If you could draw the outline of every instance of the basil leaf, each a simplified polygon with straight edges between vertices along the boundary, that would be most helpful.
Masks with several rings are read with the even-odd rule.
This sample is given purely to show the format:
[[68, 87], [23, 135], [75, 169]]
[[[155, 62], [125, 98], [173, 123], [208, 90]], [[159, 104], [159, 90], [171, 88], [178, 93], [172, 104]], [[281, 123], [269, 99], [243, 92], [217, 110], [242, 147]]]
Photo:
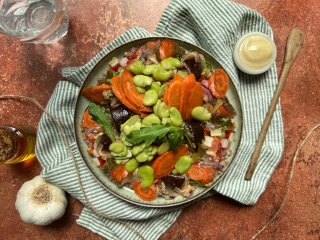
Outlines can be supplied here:
[[92, 119], [97, 122], [103, 129], [106, 135], [110, 138], [112, 142], [115, 142], [115, 140], [113, 128], [113, 123], [109, 113], [107, 113], [104, 108], [96, 104], [92, 103], [90, 103], [88, 107], [90, 115], [94, 118]]

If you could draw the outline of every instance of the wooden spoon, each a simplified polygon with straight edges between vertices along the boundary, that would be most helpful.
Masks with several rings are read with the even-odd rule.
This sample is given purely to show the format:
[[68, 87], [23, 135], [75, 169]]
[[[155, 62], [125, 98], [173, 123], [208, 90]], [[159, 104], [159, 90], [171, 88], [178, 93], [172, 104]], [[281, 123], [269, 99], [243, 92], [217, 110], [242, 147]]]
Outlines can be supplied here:
[[282, 66], [282, 70], [280, 76], [277, 88], [275, 92], [270, 105], [259, 136], [254, 150], [251, 157], [251, 161], [245, 176], [245, 180], [251, 180], [256, 167], [265, 138], [275, 110], [276, 106], [285, 83], [285, 81], [293, 63], [301, 48], [304, 40], [304, 34], [300, 29], [294, 28], [290, 33], [287, 40], [286, 47], [285, 60]]

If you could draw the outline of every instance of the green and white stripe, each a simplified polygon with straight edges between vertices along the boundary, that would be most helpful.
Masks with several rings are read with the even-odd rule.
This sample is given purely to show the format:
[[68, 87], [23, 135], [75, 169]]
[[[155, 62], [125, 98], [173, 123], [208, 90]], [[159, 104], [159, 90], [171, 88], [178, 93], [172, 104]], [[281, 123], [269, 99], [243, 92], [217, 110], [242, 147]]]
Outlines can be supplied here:
[[[280, 160], [284, 145], [280, 103], [277, 107], [264, 145], [256, 172], [251, 181], [244, 181], [244, 175], [249, 163], [250, 155], [252, 151], [273, 93], [277, 84], [276, 66], [274, 65], [267, 73], [256, 76], [249, 76], [238, 71], [232, 60], [232, 53], [236, 40], [247, 32], [257, 31], [265, 33], [272, 37], [272, 30], [265, 20], [256, 12], [241, 5], [225, 0], [206, 1], [202, 0], [189, 1], [185, 0], [173, 0], [165, 11], [156, 29], [155, 35], [169, 36], [185, 40], [202, 47], [212, 54], [228, 72], [238, 91], [241, 99], [243, 110], [244, 126], [242, 138], [239, 149], [231, 169], [221, 182], [216, 186], [215, 190], [224, 195], [244, 204], [254, 204], [265, 190], [267, 183]], [[73, 130], [73, 116], [76, 97], [79, 92], [79, 88], [88, 73], [99, 60], [114, 48], [132, 40], [153, 35], [140, 28], [135, 28], [126, 32], [106, 47], [84, 66], [80, 67], [70, 67], [62, 70], [62, 74], [69, 81], [60, 81], [57, 86], [47, 106], [47, 110], [55, 115], [61, 122], [67, 134], [68, 141], [72, 143], [72, 150], [76, 158], [81, 174], [82, 181], [91, 202], [97, 210], [115, 218], [125, 221], [141, 233], [145, 239], [157, 239], [172, 225], [179, 215], [183, 206], [163, 209], [152, 209], [135, 206], [116, 197], [105, 190], [93, 177], [82, 160], [76, 148]], [[85, 202], [78, 183], [74, 166], [58, 129], [53, 122], [51, 118], [44, 114], [41, 119], [38, 130], [38, 137], [36, 152], [43, 169], [42, 174], [47, 180], [59, 186], [84, 203]], [[85, 207], [77, 222], [81, 225], [102, 236], [109, 239], [140, 239], [133, 231], [120, 223], [96, 216], [89, 208]], [[212, 196], [212, 192], [203, 197]]]

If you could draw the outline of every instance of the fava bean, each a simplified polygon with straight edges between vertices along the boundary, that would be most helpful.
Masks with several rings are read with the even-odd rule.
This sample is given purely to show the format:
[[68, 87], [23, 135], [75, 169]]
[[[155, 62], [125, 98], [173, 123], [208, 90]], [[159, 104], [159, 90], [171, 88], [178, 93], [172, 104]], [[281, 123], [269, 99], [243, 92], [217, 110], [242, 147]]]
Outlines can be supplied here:
[[157, 153], [157, 149], [159, 149], [155, 146], [152, 147], [151, 155], [153, 155], [153, 156]]
[[186, 71], [179, 70], [178, 72], [177, 70], [177, 74], [183, 77], [189, 76], [187, 75], [190, 74]]
[[153, 155], [149, 155], [148, 161], [152, 161], [154, 157]]
[[141, 121], [141, 119], [139, 115], [133, 115], [135, 116], [131, 116], [126, 122], [122, 124], [120, 129], [121, 131], [122, 133], [123, 131], [125, 126], [128, 126], [133, 125], [137, 123], [140, 123]]
[[157, 116], [158, 114], [157, 115], [158, 108], [160, 106], [161, 100], [156, 101], [158, 102], [153, 106], [153, 111]]
[[139, 164], [136, 159], [132, 158], [134, 159], [130, 159], [127, 163], [126, 161], [125, 167], [126, 171], [131, 172], [135, 171]]
[[176, 69], [176, 68], [181, 66], [181, 63], [179, 59], [170, 57], [169, 58], [163, 59], [161, 62], [161, 67], [166, 70], [172, 70]]
[[161, 84], [160, 82], [153, 82], [151, 85], [150, 89], [151, 89], [155, 90], [158, 94], [159, 96], [159, 91]]
[[137, 92], [142, 94], [146, 92], [146, 89], [142, 87], [136, 87], [136, 90]]
[[136, 160], [139, 162], [144, 162], [148, 160], [149, 156], [145, 151], [144, 151], [140, 153], [136, 156]]
[[144, 188], [150, 187], [153, 183], [154, 179], [154, 171], [152, 167], [148, 165], [145, 165], [138, 168], [137, 176], [141, 179], [141, 186]]
[[125, 160], [115, 160], [115, 163], [119, 165], [120, 164], [122, 164], [127, 161]]
[[158, 147], [157, 152], [158, 155], [161, 155], [168, 151], [170, 149], [170, 145], [168, 141], [164, 142]]
[[111, 154], [115, 160], [126, 160], [132, 157], [132, 154], [130, 150], [126, 149], [126, 155], [125, 153], [124, 155], [125, 152], [123, 152], [119, 154], [117, 154], [113, 152], [111, 152]]
[[114, 142], [110, 144], [109, 149], [112, 152], [118, 154], [122, 153], [126, 148], [124, 144], [121, 142]]
[[157, 103], [159, 96], [158, 98], [158, 93], [154, 90], [148, 90], [144, 95], [143, 104], [146, 106], [152, 106]]
[[134, 84], [138, 87], [142, 87], [143, 88], [151, 85], [152, 83], [152, 78], [144, 75], [137, 75], [135, 76], [134, 76], [133, 80]]
[[141, 124], [142, 123], [138, 122], [133, 125], [125, 125], [123, 129], [123, 133], [126, 135], [130, 134], [130, 132], [136, 130], [140, 130], [141, 126]]
[[162, 122], [161, 120], [162, 125], [164, 125], [168, 124], [172, 125], [171, 119], [169, 118], [162, 118]]
[[138, 74], [142, 74], [145, 68], [145, 67], [144, 63], [140, 60], [136, 60], [135, 62], [129, 65], [129, 68], [131, 72], [137, 75]]
[[143, 74], [148, 75], [152, 75], [155, 68], [159, 67], [161, 65], [157, 64], [152, 64], [150, 65], [146, 65], [145, 69], [143, 70]]
[[194, 108], [193, 109], [191, 113], [192, 117], [193, 118], [200, 121], [209, 121], [211, 119], [211, 115], [209, 111], [205, 108], [203, 106], [199, 106]]
[[177, 160], [177, 161], [175, 165], [175, 168], [178, 173], [183, 174], [187, 172], [193, 163], [193, 159], [189, 156], [183, 156], [181, 157]]
[[120, 136], [121, 143], [122, 142], [127, 146], [129, 147], [132, 146], [134, 145], [126, 140], [126, 135], [123, 133], [121, 133]]
[[154, 69], [153, 74], [154, 79], [156, 79], [158, 81], [166, 81], [170, 79], [172, 76], [173, 78], [173, 71], [168, 71], [162, 68], [162, 67], [158, 67]]
[[161, 102], [158, 107], [157, 110], [156, 114], [161, 118], [169, 118], [170, 114], [169, 112], [169, 108], [167, 106], [165, 102]]
[[156, 114], [153, 113], [149, 115], [142, 120], [142, 124], [146, 126], [150, 126], [154, 124], [161, 124], [161, 120], [160, 119]]
[[173, 126], [179, 127], [183, 124], [183, 120], [180, 113], [178, 109], [174, 107], [170, 107], [169, 109], [170, 117], [171, 122]]
[[135, 154], [135, 156], [142, 152], [145, 148], [145, 144], [143, 143], [138, 145], [137, 145], [132, 148], [132, 152], [134, 156]]
[[157, 93], [159, 93], [159, 97], [163, 97], [165, 93], [165, 92], [168, 88], [169, 87], [165, 84], [164, 84], [159, 88], [159, 92]]

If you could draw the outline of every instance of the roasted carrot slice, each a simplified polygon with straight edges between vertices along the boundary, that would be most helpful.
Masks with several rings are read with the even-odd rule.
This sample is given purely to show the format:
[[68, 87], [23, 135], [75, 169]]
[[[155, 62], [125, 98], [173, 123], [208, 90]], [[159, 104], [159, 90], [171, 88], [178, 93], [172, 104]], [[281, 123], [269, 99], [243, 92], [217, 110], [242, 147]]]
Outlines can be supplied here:
[[119, 182], [123, 179], [128, 175], [128, 173], [125, 168], [125, 165], [123, 164], [116, 164], [112, 170], [110, 171], [110, 175], [112, 179], [118, 182]]
[[171, 107], [175, 107], [178, 109], [179, 109], [180, 103], [181, 94], [182, 86], [182, 82], [178, 81], [173, 81], [175, 82], [171, 83], [169, 87], [165, 93], [164, 100], [167, 105]]
[[158, 41], [151, 41], [146, 43], [146, 47], [149, 49], [152, 49], [153, 48], [159, 44], [160, 46], [160, 40], [156, 40]]
[[180, 75], [179, 74], [175, 74], [173, 78], [173, 81], [178, 81], [183, 82], [184, 78]]
[[188, 95], [188, 98], [187, 103], [185, 107], [186, 111], [184, 112], [185, 116], [184, 116], [186, 120], [191, 120], [191, 113], [194, 107], [201, 106], [203, 102], [203, 99], [204, 93], [201, 87], [201, 84], [197, 82], [193, 88]]
[[185, 78], [184, 79], [182, 85], [181, 96], [179, 108], [179, 110], [184, 120], [187, 115], [187, 103], [190, 92], [192, 90], [196, 83], [196, 80], [194, 74], [190, 74]]
[[162, 41], [159, 50], [160, 59], [163, 59], [171, 57], [175, 57], [176, 55], [177, 45], [174, 41], [167, 39], [163, 40]]
[[132, 187], [137, 196], [141, 199], [145, 201], [151, 201], [156, 199], [157, 195], [157, 188], [154, 186], [156, 185], [151, 185], [151, 186], [147, 188], [143, 188], [141, 185], [141, 181], [137, 181], [139, 180], [132, 182]]
[[85, 128], [95, 128], [99, 126], [92, 118], [91, 115], [90, 115], [88, 110], [86, 111], [85, 111], [82, 117], [82, 121], [81, 126]]
[[138, 108], [134, 105], [126, 98], [124, 93], [122, 90], [121, 85], [121, 81], [120, 77], [116, 76], [112, 78], [111, 83], [112, 90], [114, 94], [119, 100], [120, 101], [128, 108], [134, 112], [138, 114], [140, 114], [140, 112]]
[[103, 96], [103, 92], [111, 89], [110, 85], [104, 84], [103, 84], [96, 86], [92, 86], [84, 88], [81, 92], [83, 96], [84, 96], [89, 100], [96, 103], [100, 104], [105, 100]]
[[143, 102], [144, 94], [141, 94], [136, 91], [136, 87], [133, 81], [133, 75], [130, 71], [126, 70], [124, 70], [121, 75], [121, 86], [126, 97], [133, 105], [135, 105], [137, 109], [139, 109], [140, 112], [152, 112], [152, 108], [148, 107], [143, 105]]
[[177, 152], [171, 151], [169, 151], [163, 154], [156, 158], [157, 159], [153, 162], [152, 167], [154, 169], [155, 175], [156, 178], [160, 178], [168, 175], [173, 169], [175, 165], [177, 160], [182, 156], [187, 155], [187, 148], [185, 145], [181, 145], [178, 150]]
[[229, 87], [229, 78], [226, 72], [222, 69], [220, 69], [218, 68], [212, 72], [209, 78], [208, 85], [209, 85], [209, 89], [213, 95], [217, 98], [222, 98], [226, 96], [226, 93]]
[[197, 164], [193, 164], [189, 169], [186, 174], [189, 178], [197, 181], [201, 181], [203, 184], [207, 184], [213, 181], [213, 180], [215, 173], [215, 169], [213, 169], [213, 167], [200, 166]]

